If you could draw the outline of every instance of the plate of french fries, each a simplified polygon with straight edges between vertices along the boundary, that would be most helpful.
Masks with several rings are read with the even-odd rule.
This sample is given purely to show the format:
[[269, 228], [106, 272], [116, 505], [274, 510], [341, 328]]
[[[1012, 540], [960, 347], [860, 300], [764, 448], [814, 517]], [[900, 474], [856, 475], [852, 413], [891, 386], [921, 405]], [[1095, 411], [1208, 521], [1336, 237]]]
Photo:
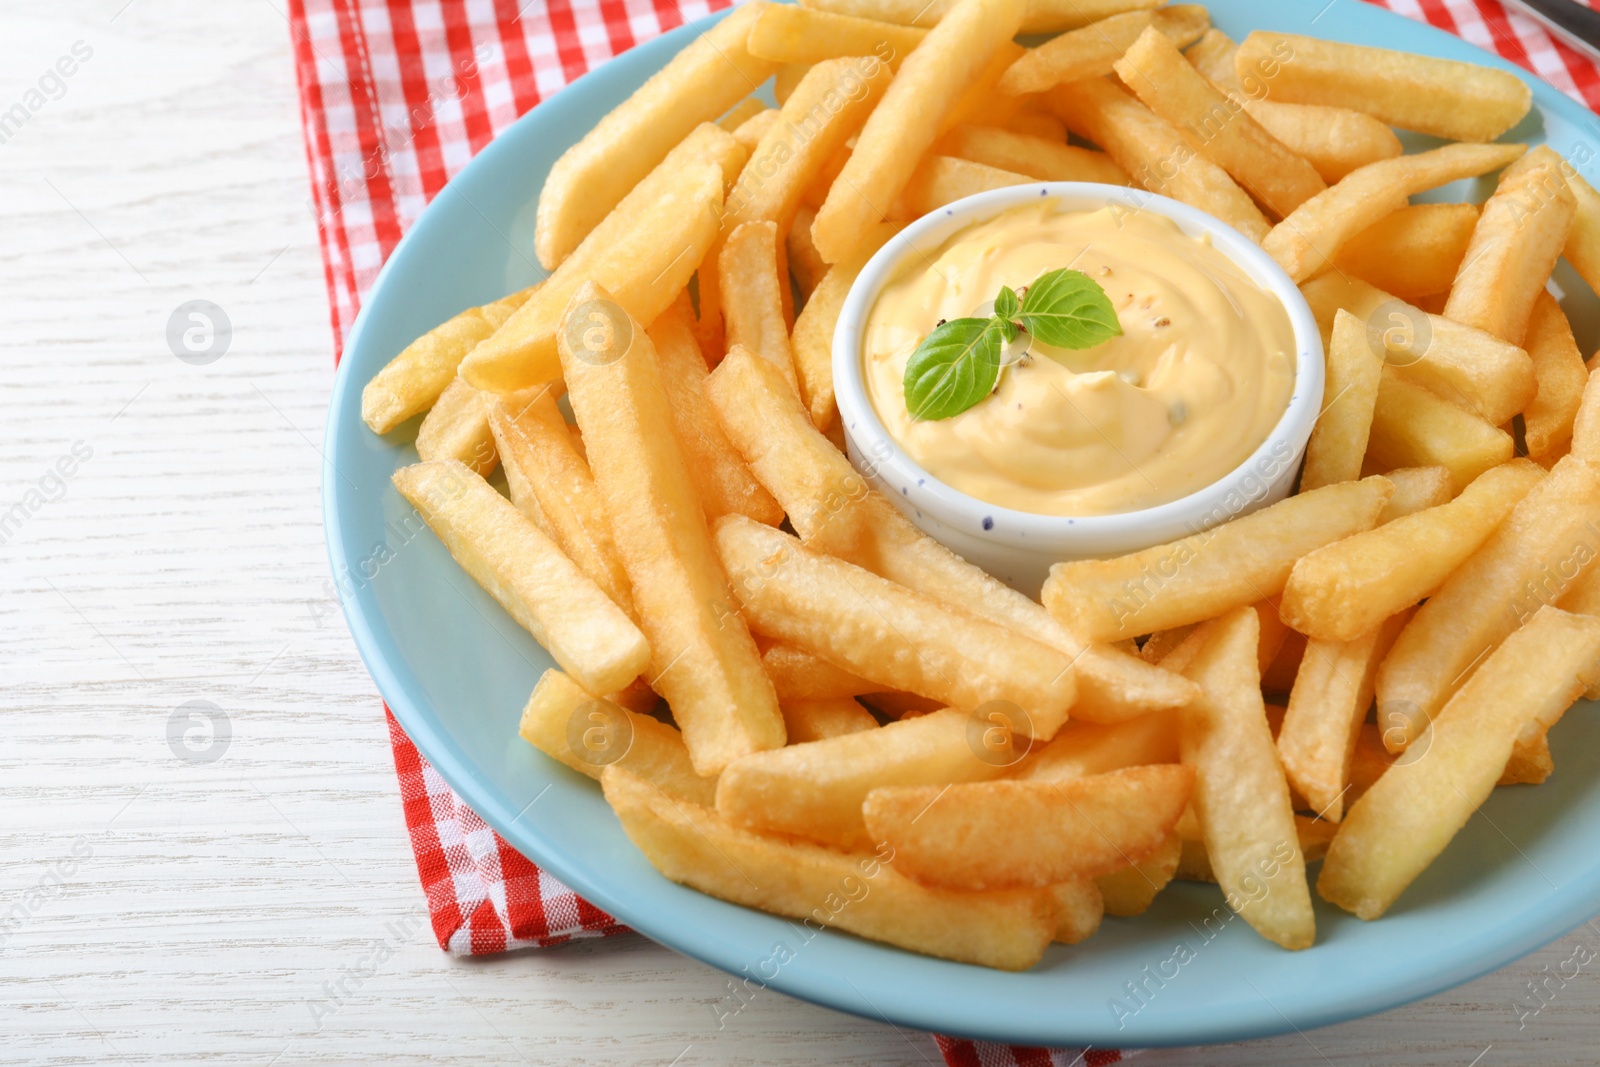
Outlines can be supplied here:
[[[631, 50], [549, 100], [484, 150], [430, 205], [387, 263], [351, 335], [331, 402], [323, 496], [335, 583], [357, 644], [391, 710], [439, 774], [511, 844], [629, 926], [731, 975], [705, 1025], [725, 1030], [767, 988], [896, 1024], [1028, 1044], [1131, 1047], [1233, 1040], [1333, 1023], [1434, 993], [1515, 959], [1590, 917], [1600, 899], [1600, 715], [1600, 507], [1600, 390], [1583, 358], [1600, 344], [1600, 197], [1592, 187], [1600, 122], [1550, 87], [1455, 38], [1361, 3], [1159, 5], [1146, 0], [755, 0]], [[833, 390], [833, 329], [857, 271], [906, 223], [977, 192], [1044, 180], [1134, 186], [1204, 209], [1260, 244], [1301, 288], [1324, 335], [1327, 393], [1293, 496], [1177, 541], [1115, 558], [1058, 563], [1037, 599], [1003, 585], [923, 532], [846, 457]]]

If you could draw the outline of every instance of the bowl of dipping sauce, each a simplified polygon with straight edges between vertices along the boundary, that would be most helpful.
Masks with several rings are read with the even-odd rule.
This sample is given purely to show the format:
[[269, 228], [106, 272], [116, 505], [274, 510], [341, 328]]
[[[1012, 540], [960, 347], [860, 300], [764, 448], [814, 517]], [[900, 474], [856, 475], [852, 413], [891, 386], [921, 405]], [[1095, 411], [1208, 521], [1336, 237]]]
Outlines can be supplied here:
[[[1015, 588], [1035, 596], [1056, 561], [1121, 555], [1202, 531], [1287, 496], [1320, 409], [1324, 382], [1322, 343], [1314, 317], [1295, 284], [1260, 247], [1220, 220], [1177, 201], [1130, 188], [1087, 183], [1038, 183], [990, 191], [959, 200], [905, 227], [866, 263], [845, 300], [833, 340], [833, 378], [848, 452], [854, 465], [927, 533]], [[1122, 333], [1084, 349], [1057, 348], [1025, 334], [1006, 349], [993, 391], [950, 418], [919, 418], [907, 408], [905, 367], [920, 343], [945, 320], [987, 315], [1003, 285], [1016, 291], [1063, 267], [1083, 274], [1103, 289]]]

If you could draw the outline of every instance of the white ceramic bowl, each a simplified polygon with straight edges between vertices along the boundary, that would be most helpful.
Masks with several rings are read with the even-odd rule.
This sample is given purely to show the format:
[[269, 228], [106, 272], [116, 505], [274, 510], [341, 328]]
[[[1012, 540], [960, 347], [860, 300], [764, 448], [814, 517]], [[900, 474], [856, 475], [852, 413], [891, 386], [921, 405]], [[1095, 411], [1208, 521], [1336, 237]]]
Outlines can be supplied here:
[[[1129, 188], [1091, 183], [1038, 183], [984, 192], [955, 202], [909, 225], [869, 261], [854, 283], [842, 309], [833, 340], [833, 372], [837, 401], [852, 463], [923, 530], [975, 564], [1023, 592], [1036, 597], [1051, 565], [1058, 561], [1121, 555], [1200, 531], [1286, 497], [1321, 407], [1324, 388], [1323, 352], [1318, 325], [1296, 285], [1260, 247], [1220, 220], [1175, 200]], [[1162, 214], [1191, 236], [1203, 234], [1258, 285], [1277, 296], [1288, 312], [1297, 351], [1295, 388], [1284, 414], [1261, 445], [1236, 469], [1204, 489], [1159, 506], [1113, 515], [1062, 517], [1020, 511], [985, 503], [940, 481], [910, 458], [888, 433], [873, 408], [864, 384], [861, 345], [867, 320], [882, 288], [892, 279], [906, 255], [930, 255], [955, 233], [1019, 205], [1038, 202], [1043, 196], [1065, 211], [1095, 210], [1110, 205]]]

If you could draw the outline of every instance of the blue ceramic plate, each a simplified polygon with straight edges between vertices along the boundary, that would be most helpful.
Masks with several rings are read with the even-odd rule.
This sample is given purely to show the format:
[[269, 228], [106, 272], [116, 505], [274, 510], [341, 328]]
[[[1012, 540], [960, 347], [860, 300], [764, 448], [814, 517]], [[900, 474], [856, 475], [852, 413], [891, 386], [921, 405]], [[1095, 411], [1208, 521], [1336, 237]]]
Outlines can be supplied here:
[[[516, 737], [520, 709], [551, 658], [457, 567], [431, 533], [410, 536], [398, 521], [411, 510], [390, 486], [390, 472], [416, 459], [406, 430], [380, 440], [365, 429], [358, 414], [361, 386], [410, 340], [460, 310], [522, 287], [540, 276], [532, 249], [535, 203], [544, 176], [558, 155], [705, 28], [708, 19], [630, 51], [544, 103], [484, 150], [433, 202], [390, 259], [361, 313], [339, 370], [328, 422], [323, 492], [329, 549], [351, 631], [376, 683], [406, 731], [451, 786], [507, 840], [600, 907], [659, 942], [757, 983], [834, 1008], [911, 1027], [1018, 1043], [1139, 1047], [1243, 1039], [1338, 1022], [1441, 991], [1518, 958], [1590, 917], [1600, 899], [1600, 718], [1588, 704], [1571, 710], [1554, 734], [1558, 771], [1546, 786], [1501, 789], [1383, 921], [1367, 924], [1318, 901], [1318, 944], [1297, 954], [1280, 950], [1228, 915], [1215, 886], [1176, 882], [1139, 919], [1107, 919], [1099, 934], [1078, 947], [1054, 946], [1033, 971], [1010, 974], [932, 959], [833, 932], [811, 937], [795, 923], [719, 901], [666, 881], [626, 839], [594, 783], [547, 758]], [[1264, 27], [1515, 68], [1451, 36], [1352, 0], [1291, 5], [1211, 0], [1212, 17], [1233, 38]], [[1508, 139], [1549, 142], [1572, 159], [1595, 160], [1600, 122], [1557, 91], [1522, 74], [1534, 86], [1535, 111]], [[1556, 277], [1586, 352], [1597, 340], [1594, 300], [1564, 265]], [[1463, 187], [1436, 195], [1483, 198], [1485, 188]]]

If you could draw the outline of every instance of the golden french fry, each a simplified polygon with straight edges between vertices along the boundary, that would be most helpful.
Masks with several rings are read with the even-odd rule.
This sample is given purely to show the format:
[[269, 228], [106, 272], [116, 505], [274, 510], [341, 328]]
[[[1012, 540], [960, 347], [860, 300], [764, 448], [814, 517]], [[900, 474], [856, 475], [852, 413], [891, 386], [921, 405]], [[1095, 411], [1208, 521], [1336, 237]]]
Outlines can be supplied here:
[[1161, 848], [1187, 804], [1195, 776], [1192, 769], [1177, 763], [1127, 768], [1071, 781], [1007, 780], [936, 785], [878, 785], [867, 794], [861, 811], [872, 840], [895, 851], [897, 869], [924, 883], [971, 890], [1051, 886], [1065, 881], [1104, 876]]
[[822, 260], [811, 240], [810, 230], [815, 214], [815, 209], [802, 204], [796, 211], [794, 220], [787, 233], [785, 247], [790, 273], [800, 293], [802, 301], [808, 301], [831, 265]]
[[1267, 236], [1270, 226], [1247, 194], [1220, 167], [1198, 154], [1184, 134], [1105, 78], [1094, 78], [1053, 88], [1042, 98], [1073, 132], [1099, 146], [1142, 187], [1207, 211], [1258, 242]]
[[1364, 282], [1331, 271], [1303, 285], [1302, 290], [1327, 338], [1337, 308], [1348, 311], [1365, 325], [1370, 348], [1403, 377], [1473, 411], [1494, 426], [1501, 425], [1526, 406], [1538, 390], [1532, 362], [1523, 349], [1488, 332], [1416, 308]]
[[1101, 893], [1105, 913], [1121, 917], [1137, 916], [1147, 910], [1155, 897], [1175, 876], [1182, 851], [1182, 838], [1173, 832], [1157, 849], [1140, 860], [1094, 880]]
[[[613, 110], [555, 163], [539, 197], [535, 242], [537, 256], [547, 269], [556, 269], [614, 208], [701, 123], [714, 121], [773, 73], [776, 64], [750, 56], [745, 44], [750, 30], [768, 5], [758, 2], [743, 5], [683, 50], [618, 108]], [[566, 295], [561, 296], [556, 309], [565, 305]], [[667, 255], [676, 255], [681, 243]]]
[[499, 458], [487, 416], [485, 394], [457, 377], [439, 396], [419, 426], [415, 446], [422, 461], [456, 460], [482, 475], [486, 475], [493, 470]]
[[362, 395], [362, 419], [374, 433], [384, 434], [411, 417], [432, 407], [456, 379], [460, 361], [480, 342], [492, 334], [533, 292], [537, 285], [483, 306], [467, 309], [419, 337], [380, 370], [364, 387]]
[[1448, 468], [1455, 484], [1465, 485], [1489, 469], [1511, 459], [1515, 451], [1512, 436], [1468, 410], [1405, 378], [1391, 366], [1383, 367], [1368, 445], [1368, 458], [1382, 469], [1398, 467], [1441, 466]]
[[819, 700], [780, 700], [780, 707], [784, 717], [789, 745], [794, 745], [877, 729], [880, 724], [859, 702], [850, 697]]
[[1204, 625], [1198, 632], [1204, 645], [1184, 673], [1201, 686], [1201, 696], [1180, 713], [1182, 758], [1195, 772], [1192, 804], [1211, 867], [1230, 907], [1263, 936], [1290, 950], [1311, 946], [1315, 935], [1315, 924], [1289, 791], [1265, 714], [1258, 665], [1258, 616], [1254, 610], [1241, 606]]
[[[832, 366], [832, 342], [839, 315], [849, 291], [862, 267], [900, 228], [886, 222], [876, 227], [864, 238], [858, 251], [845, 260], [828, 267], [797, 317], [790, 339], [800, 396], [814, 426], [825, 433], [836, 424], [837, 415]], [[798, 223], [791, 235], [799, 232]], [[791, 253], [791, 266], [796, 262]]]
[[1053, 940], [1066, 944], [1076, 944], [1090, 937], [1098, 930], [1107, 909], [1098, 884], [1093, 880], [1084, 879], [1059, 884], [1050, 888], [1056, 909], [1056, 926]]
[[1113, 725], [1074, 720], [1064, 727], [1048, 742], [1035, 746], [1017, 763], [1011, 776], [1020, 779], [1041, 779], [1061, 781], [1102, 774], [1127, 767], [1177, 762], [1179, 757], [1176, 723], [1172, 712], [1154, 712]]
[[1218, 165], [1277, 217], [1285, 217], [1303, 202], [1327, 188], [1311, 163], [1296, 155], [1255, 120], [1239, 102], [1215, 87], [1185, 59], [1174, 41], [1156, 28], [1147, 28], [1113, 66], [1119, 77], [1152, 112], [1191, 136], [1202, 155]]
[[1163, 545], [1104, 561], [1088, 560], [1055, 564], [1043, 589], [1044, 606], [1071, 631], [1096, 640], [1119, 639], [1209, 619], [1233, 608], [1280, 594], [1296, 560], [1317, 548], [1372, 526], [1393, 489], [1386, 479], [1376, 477], [1326, 487], [1292, 497], [1204, 532]]
[[1275, 743], [1289, 783], [1323, 819], [1336, 824], [1343, 815], [1357, 736], [1373, 697], [1376, 670], [1410, 616], [1407, 608], [1352, 641], [1339, 642], [1309, 639]]
[[791, 701], [832, 700], [840, 698], [851, 698], [872, 692], [875, 687], [873, 683], [836, 666], [807, 651], [780, 643], [773, 643], [762, 652], [763, 667], [773, 682], [781, 703]]
[[786, 63], [778, 68], [775, 74], [773, 91], [774, 97], [779, 106], [783, 107], [812, 68], [812, 64], [805, 62]]
[[777, 259], [777, 224], [770, 221], [744, 223], [734, 230], [722, 248], [717, 266], [728, 347], [743, 346], [777, 366], [793, 388], [798, 389], [787, 329], [784, 318]]
[[1028, 51], [1022, 46], [1011, 41], [1001, 43], [990, 58], [988, 63], [952, 106], [939, 124], [936, 136], [941, 136], [957, 126], [982, 121], [991, 124], [1001, 124], [1022, 111], [1025, 99], [998, 92], [995, 87], [1007, 69]]
[[632, 841], [663, 876], [722, 899], [803, 920], [808, 933], [832, 927], [929, 955], [1006, 970], [1023, 971], [1037, 963], [1057, 927], [1057, 908], [1049, 891], [1019, 890], [976, 893], [924, 887], [894, 870], [892, 854], [849, 854], [784, 838], [767, 836], [730, 825], [709, 809], [675, 800], [621, 767], [611, 767], [601, 776], [605, 795]]
[[1055, 143], [1065, 143], [1068, 137], [1068, 132], [1064, 124], [1056, 117], [1042, 111], [1026, 108], [1003, 120], [999, 127], [1015, 133], [1046, 140]]
[[819, 211], [813, 227], [813, 240], [825, 260], [837, 263], [852, 254], [865, 228], [883, 219], [937, 135], [939, 124], [950, 112], [963, 91], [979, 77], [995, 52], [1016, 34], [1022, 14], [1022, 0], [958, 0], [928, 36], [907, 58], [862, 128], [854, 150]]
[[1556, 463], [1547, 477], [1526, 494], [1479, 550], [1451, 574], [1405, 628], [1380, 670], [1377, 681], [1378, 708], [1385, 746], [1392, 752], [1403, 751], [1461, 685], [1475, 665], [1545, 603], [1556, 603], [1600, 554], [1600, 529], [1592, 520], [1600, 501], [1600, 473], [1571, 455]]
[[950, 203], [981, 192], [1029, 183], [1035, 180], [1026, 175], [1003, 170], [966, 159], [940, 155], [928, 155], [917, 167], [887, 213], [887, 219], [903, 222], [914, 220]]
[[464, 570], [546, 648], [561, 667], [592, 692], [610, 692], [626, 686], [646, 668], [652, 651], [638, 627], [536, 527], [478, 475], [456, 461], [431, 461], [400, 468], [393, 476], [395, 486], [425, 519]]
[[1297, 283], [1323, 271], [1341, 245], [1382, 218], [1406, 206], [1410, 196], [1458, 179], [1473, 177], [1502, 168], [1522, 155], [1525, 146], [1456, 144], [1397, 158], [1380, 160], [1357, 169], [1306, 202], [1275, 226], [1261, 244]]
[[767, 7], [751, 27], [746, 47], [753, 55], [778, 63], [816, 63], [833, 58], [875, 56], [895, 69], [926, 36], [925, 29], [789, 4], [774, 4]]
[[490, 421], [516, 505], [543, 528], [569, 558], [630, 616], [634, 613], [631, 586], [616, 550], [610, 526], [595, 490], [592, 474], [549, 390], [542, 389], [531, 393], [489, 397], [487, 402]]
[[[576, 292], [559, 336], [561, 362], [571, 405], [585, 437], [591, 469], [651, 647], [649, 683], [668, 701], [699, 773], [713, 775], [739, 756], [784, 744], [783, 719], [745, 622], [727, 606], [727, 579], [721, 569], [677, 439], [654, 348], [644, 330], [598, 286], [588, 282]], [[602, 325], [588, 325], [598, 315]]]
[[1042, 92], [1057, 85], [1112, 73], [1114, 63], [1148, 27], [1170, 38], [1178, 48], [1186, 47], [1198, 39], [1209, 27], [1209, 15], [1201, 5], [1178, 4], [1153, 11], [1134, 11], [1116, 15], [1060, 35], [1029, 51], [1009, 67], [996, 86], [998, 92], [1013, 96]]
[[746, 97], [717, 120], [716, 124], [731, 134], [750, 119], [767, 110], [767, 105], [758, 97], [753, 95]]
[[1302, 492], [1359, 478], [1370, 431], [1384, 360], [1369, 345], [1366, 324], [1341, 308], [1336, 314], [1326, 355], [1326, 379], [1323, 409], [1309, 440], [1300, 486]]
[[1386, 216], [1346, 241], [1334, 254], [1333, 266], [1403, 300], [1415, 300], [1449, 290], [1465, 255], [1478, 217], [1478, 207], [1473, 204], [1442, 203], [1410, 205]]
[[1023, 728], [1034, 737], [1049, 738], [1065, 721], [1076, 692], [1071, 660], [1059, 651], [985, 619], [952, 608], [849, 563], [805, 548], [796, 538], [737, 516], [726, 516], [715, 525], [714, 538], [744, 617], [755, 631], [812, 652], [887, 689], [907, 691], [954, 706], [974, 708], [991, 701], [1008, 701], [1025, 710], [1031, 719]]
[[1600, 293], [1600, 195], [1577, 171], [1568, 161], [1561, 171], [1575, 200], [1575, 213], [1567, 241], [1562, 254], [1593, 290]]
[[1244, 38], [1235, 59], [1239, 77], [1258, 76], [1269, 85], [1272, 97], [1285, 102], [1342, 106], [1367, 113], [1393, 126], [1456, 141], [1492, 141], [1518, 123], [1531, 107], [1532, 91], [1514, 74], [1473, 64], [1290, 34], [1257, 31]]
[[1567, 240], [1575, 212], [1575, 199], [1561, 173], [1566, 162], [1547, 146], [1541, 145], [1505, 169], [1495, 192], [1485, 203], [1444, 308], [1444, 316], [1479, 328], [1514, 344], [1522, 344], [1536, 296], [1545, 291], [1545, 284]]
[[547, 670], [537, 683], [523, 712], [518, 731], [522, 739], [567, 766], [598, 781], [605, 767], [618, 764], [674, 797], [706, 807], [714, 803], [716, 782], [696, 774], [679, 731], [651, 716], [627, 710], [609, 699], [597, 698], [558, 670]]
[[1030, 178], [1048, 181], [1083, 181], [1129, 186], [1132, 179], [1105, 153], [1066, 144], [1064, 135], [1058, 140], [1049, 140], [990, 125], [963, 125], [953, 129], [940, 140], [935, 151], [945, 156], [951, 156]]
[[[637, 321], [652, 322], [683, 290], [717, 235], [724, 178], [723, 168], [695, 153], [673, 154], [591, 232], [590, 236], [495, 334], [477, 346], [462, 363], [461, 376], [478, 387], [499, 392], [520, 391], [558, 378], [562, 366], [556, 350], [557, 337], [566, 309], [578, 288], [589, 281], [615, 294], [613, 300]], [[732, 137], [709, 123], [700, 129], [729, 141]]]
[[1522, 629], [1508, 636], [1431, 722], [1429, 743], [1414, 757], [1403, 757], [1385, 772], [1351, 808], [1328, 852], [1316, 887], [1323, 898], [1367, 920], [1379, 917], [1448, 844], [1492, 790], [1507, 765], [1515, 741], [1529, 723], [1556, 717], [1589, 685], [1600, 679], [1600, 620], [1569, 614], [1545, 605]]
[[1139, 648], [1138, 657], [1149, 663], [1159, 664], [1188, 638], [1198, 624], [1191, 624], [1154, 632], [1149, 636]]
[[756, 481], [722, 430], [705, 394], [708, 370], [693, 333], [692, 314], [685, 294], [651, 324], [648, 333], [655, 347], [662, 382], [684, 457], [700, 503], [708, 519], [731, 513], [744, 514], [757, 521], [777, 526], [782, 520], [782, 510], [768, 492]]
[[1070, 657], [1079, 681], [1079, 699], [1074, 715], [1094, 721], [1115, 722], [1151, 711], [1180, 706], [1193, 696], [1193, 687], [1175, 674], [1152, 667], [1127, 653], [1082, 641], [1030, 599], [974, 567], [916, 528], [894, 505], [870, 489], [846, 458], [817, 432], [776, 371], [756, 357], [735, 352], [712, 375], [709, 392], [723, 425], [759, 480], [776, 495], [803, 541], [947, 604], [1046, 643]]
[[1492, 535], [1503, 519], [1545, 476], [1537, 464], [1523, 458], [1486, 470], [1451, 502], [1403, 517], [1322, 547], [1297, 561], [1284, 589], [1281, 610], [1288, 623], [1299, 632], [1324, 641], [1350, 642], [1371, 631], [1386, 619], [1429, 596]]
[[1524, 408], [1525, 440], [1530, 458], [1547, 466], [1564, 454], [1571, 443], [1574, 423], [1590, 374], [1576, 343], [1567, 317], [1554, 297], [1542, 289], [1536, 296], [1524, 342], [1533, 366], [1538, 385], [1534, 399]]
[[949, 707], [908, 720], [758, 754], [734, 762], [725, 769], [717, 784], [716, 807], [721, 816], [733, 823], [765, 831], [795, 835], [845, 850], [871, 849], [873, 842], [863, 818], [863, 802], [871, 790], [883, 786], [939, 786], [1001, 777], [1015, 758], [1012, 735], [1003, 724], [998, 728], [979, 723], [967, 712]]
[[1578, 411], [1574, 420], [1571, 453], [1592, 464], [1600, 465], [1600, 377], [1591, 372], [1586, 382]]
[[1395, 487], [1394, 493], [1379, 516], [1378, 526], [1397, 518], [1446, 503], [1455, 495], [1454, 482], [1447, 467], [1414, 467], [1390, 470], [1385, 475]]
[[[779, 121], [779, 110], [769, 108], [753, 114], [732, 131], [735, 141], [752, 154], [763, 138], [769, 134]], [[792, 73], [802, 77], [805, 71], [801, 69]], [[784, 73], [780, 69], [779, 76]]]
[[[1192, 808], [1180, 822], [1180, 857], [1174, 877], [1181, 880], [1217, 883], [1217, 877], [1211, 865], [1204, 841], [1198, 836], [1200, 832], [1198, 822], [1191, 819]], [[1329, 843], [1339, 828], [1337, 824], [1295, 812], [1293, 819], [1297, 839], [1304, 862], [1308, 864], [1324, 858]]]
[[[1075, 29], [1122, 12], [1159, 7], [1161, 0], [1027, 0], [1019, 31], [1028, 34], [1055, 33]], [[805, 0], [805, 7], [885, 21], [907, 26], [930, 27], [937, 25], [956, 8], [956, 0]]]

